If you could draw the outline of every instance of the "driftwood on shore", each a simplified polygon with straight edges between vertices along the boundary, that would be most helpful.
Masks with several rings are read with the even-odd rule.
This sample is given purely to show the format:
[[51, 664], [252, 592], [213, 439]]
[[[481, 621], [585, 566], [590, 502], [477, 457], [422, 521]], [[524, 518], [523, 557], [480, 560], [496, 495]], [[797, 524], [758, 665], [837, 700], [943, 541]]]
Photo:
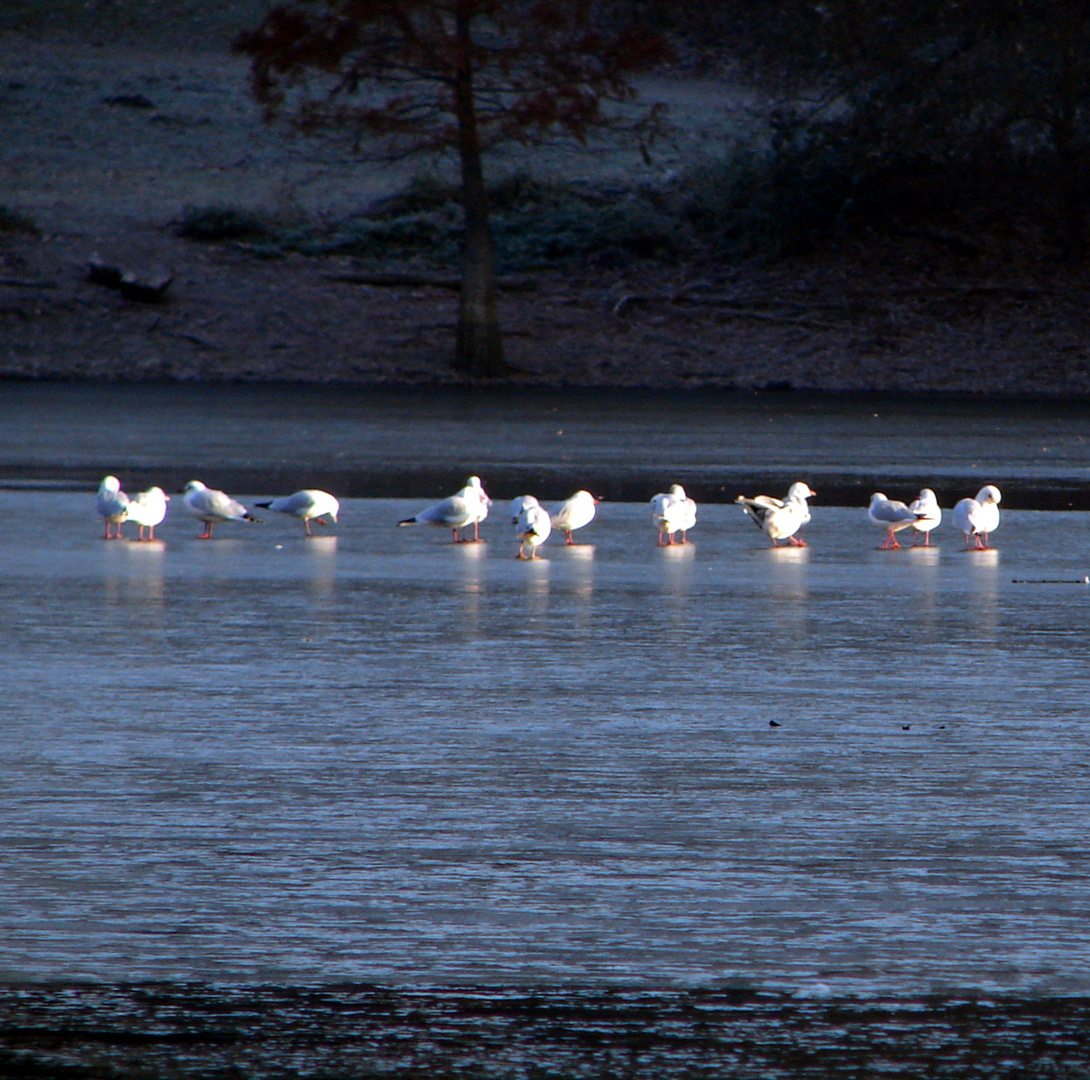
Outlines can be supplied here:
[[[353, 272], [327, 275], [327, 280], [336, 282], [394, 288], [403, 287], [417, 288], [428, 287], [455, 290], [461, 290], [462, 280], [459, 275], [438, 275], [411, 273], [378, 273]], [[502, 291], [515, 292], [533, 292], [539, 287], [535, 279], [515, 277], [502, 277], [495, 280], [496, 287]]]
[[162, 303], [166, 301], [166, 294], [174, 275], [169, 271], [157, 269], [139, 273], [104, 261], [96, 255], [91, 257], [88, 266], [88, 280], [92, 282], [118, 291], [127, 299], [145, 303]]

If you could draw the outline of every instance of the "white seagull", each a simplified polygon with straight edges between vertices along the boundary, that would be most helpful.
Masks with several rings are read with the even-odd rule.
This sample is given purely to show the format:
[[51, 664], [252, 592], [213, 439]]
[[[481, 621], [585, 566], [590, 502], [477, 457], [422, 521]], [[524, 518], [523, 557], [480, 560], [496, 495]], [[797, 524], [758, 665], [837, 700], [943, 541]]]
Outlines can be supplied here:
[[328, 493], [317, 489], [303, 489], [291, 495], [266, 502], [257, 502], [256, 506], [288, 514], [302, 520], [307, 536], [313, 536], [310, 526], [311, 520], [320, 525], [336, 524], [340, 508], [338, 500]]
[[872, 495], [868, 510], [868, 518], [873, 524], [887, 531], [886, 539], [879, 547], [883, 550], [901, 548], [895, 537], [896, 532], [913, 525], [918, 517], [904, 502], [888, 499], [882, 492], [877, 492]]
[[[534, 496], [522, 496], [522, 508], [516, 520], [516, 535], [520, 542], [517, 559], [536, 559], [536, 548], [544, 543], [550, 534], [552, 527], [549, 515]], [[524, 554], [529, 549], [529, 555]]]
[[674, 545], [674, 533], [681, 532], [681, 544], [687, 543], [686, 532], [695, 526], [697, 513], [697, 505], [693, 499], [687, 497], [683, 487], [676, 484], [671, 486], [669, 493], [659, 493], [651, 499], [652, 518], [658, 529], [658, 546]]
[[518, 522], [520, 516], [528, 505], [539, 505], [539, 501], [535, 496], [529, 495], [522, 495], [512, 499], [510, 505], [511, 521], [513, 525]]
[[811, 520], [807, 499], [817, 496], [815, 492], [804, 482], [796, 482], [791, 485], [784, 500], [762, 495], [752, 498], [740, 496], [735, 500], [751, 520], [768, 535], [775, 547], [780, 539], [785, 539], [794, 546], [803, 547], [807, 546], [806, 542], [795, 535], [799, 529]]
[[923, 533], [925, 539], [921, 546], [930, 547], [929, 535], [931, 531], [940, 525], [942, 520], [942, 512], [939, 506], [936, 495], [932, 489], [924, 488], [920, 492], [916, 500], [909, 506], [909, 510], [917, 516], [913, 524], [914, 531], [913, 546], [917, 546], [917, 538], [919, 533]]
[[454, 495], [410, 518], [398, 522], [399, 526], [421, 523], [452, 528], [455, 543], [472, 541], [459, 538], [459, 531], [472, 525], [474, 532], [472, 542], [479, 541], [479, 524], [487, 517], [491, 501], [483, 489], [480, 479], [476, 476], [470, 476], [465, 487]]
[[154, 540], [154, 528], [163, 521], [166, 515], [169, 498], [161, 487], [155, 486], [135, 495], [130, 501], [128, 507], [128, 519], [138, 524], [138, 539], [145, 540], [145, 529], [149, 530], [146, 540]]
[[572, 532], [590, 523], [596, 515], [596, 505], [600, 500], [585, 490], [579, 490], [552, 511], [551, 526], [566, 533], [566, 545], [573, 545]]
[[[96, 499], [96, 511], [105, 521], [105, 539], [124, 539], [120, 526], [128, 517], [129, 498], [121, 489], [120, 482], [116, 476], [106, 475], [98, 488]], [[111, 531], [111, 526], [116, 526], [116, 533]]]
[[236, 520], [256, 523], [261, 520], [254, 516], [240, 503], [221, 491], [207, 488], [202, 481], [192, 480], [184, 486], [184, 501], [188, 511], [205, 523], [205, 531], [199, 537], [203, 539], [211, 539], [214, 523]]
[[[993, 485], [986, 485], [977, 494], [975, 498], [964, 498], [955, 505], [953, 512], [953, 524], [965, 534], [966, 550], [988, 550], [988, 535], [999, 527], [1000, 519], [999, 504], [1001, 500], [1001, 494], [998, 488]], [[970, 542], [975, 537], [975, 544]]]

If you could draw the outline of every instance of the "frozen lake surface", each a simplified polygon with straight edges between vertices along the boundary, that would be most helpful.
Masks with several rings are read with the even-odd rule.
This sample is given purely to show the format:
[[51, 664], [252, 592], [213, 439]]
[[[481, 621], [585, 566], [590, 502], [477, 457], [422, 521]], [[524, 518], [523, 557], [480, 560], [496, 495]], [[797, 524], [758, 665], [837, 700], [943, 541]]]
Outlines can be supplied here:
[[469, 473], [481, 474], [493, 495], [508, 497], [528, 491], [559, 500], [581, 485], [612, 501], [643, 502], [672, 482], [684, 483], [702, 501], [727, 501], [754, 488], [780, 493], [793, 479], [807, 478], [824, 505], [865, 505], [876, 488], [895, 498], [913, 498], [921, 486], [931, 486], [947, 506], [989, 482], [1000, 485], [1010, 506], [1040, 509], [1090, 509], [1090, 409], [1082, 402], [863, 395], [520, 391], [365, 391], [340, 388], [210, 385], [183, 386], [8, 383], [0, 387], [0, 482], [97, 484], [103, 472], [117, 472], [130, 490], [151, 484], [177, 489], [194, 476], [223, 489], [270, 491], [316, 486], [354, 497], [431, 497], [460, 487]]
[[[1090, 735], [1086, 726], [1090, 545], [1085, 512], [1090, 424], [1081, 406], [765, 396], [370, 394], [254, 388], [14, 386], [0, 394], [0, 650], [6, 679], [0, 720], [0, 1069], [158, 1069], [174, 1075], [331, 1075], [616, 1076], [749, 1075], [817, 1078], [865, 1067], [904, 1077], [946, 1066], [965, 1076], [1086, 1074], [1090, 886]], [[157, 543], [103, 542], [92, 489], [110, 471], [130, 489], [200, 478], [251, 501], [317, 483], [344, 497], [341, 524], [310, 541], [290, 518], [221, 528], [206, 542], [176, 496]], [[577, 548], [550, 541], [537, 564], [518, 563], [503, 501], [525, 490], [556, 499], [583, 485], [608, 497]], [[863, 508], [874, 486], [906, 499], [930, 482], [948, 511], [935, 548], [884, 552]], [[797, 478], [818, 488], [807, 549], [772, 549], [730, 501], [738, 492], [780, 494]], [[480, 545], [451, 545], [447, 531], [394, 525], [460, 484], [475, 471], [498, 501]], [[963, 553], [948, 507], [989, 480], [1004, 488], [1003, 520], [991, 552]], [[702, 499], [692, 545], [658, 550], [646, 499], [680, 480]]]
[[1089, 543], [1082, 513], [1008, 512], [989, 552], [965, 553], [947, 525], [934, 549], [881, 552], [861, 509], [815, 508], [808, 549], [770, 549], [735, 506], [706, 506], [689, 546], [658, 550], [646, 506], [606, 503], [579, 548], [548, 545], [539, 563], [518, 563], [506, 521], [485, 522], [486, 544], [452, 546], [447, 531], [394, 528], [418, 503], [348, 499], [337, 534], [306, 540], [294, 520], [222, 527], [210, 543], [177, 510], [155, 543], [101, 542], [89, 494], [0, 491], [4, 670], [0, 978], [42, 978], [656, 983], [911, 992], [962, 986], [1047, 992], [1090, 990], [1090, 947], [1083, 929], [1090, 892], [1085, 824], [1090, 805], [1087, 651]]

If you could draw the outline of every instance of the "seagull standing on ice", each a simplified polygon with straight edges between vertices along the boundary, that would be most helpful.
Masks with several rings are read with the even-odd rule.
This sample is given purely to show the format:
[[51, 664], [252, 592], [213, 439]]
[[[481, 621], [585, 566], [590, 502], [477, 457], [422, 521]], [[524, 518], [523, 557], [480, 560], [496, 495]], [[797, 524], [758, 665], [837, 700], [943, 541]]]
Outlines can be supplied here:
[[291, 515], [303, 521], [307, 536], [313, 536], [310, 526], [311, 520], [320, 525], [336, 524], [340, 508], [338, 500], [326, 492], [315, 489], [303, 489], [289, 496], [280, 498], [267, 502], [257, 502], [256, 506], [269, 509]]
[[697, 503], [687, 496], [682, 485], [676, 484], [671, 486], [669, 493], [659, 493], [651, 499], [652, 518], [658, 529], [658, 546], [674, 545], [674, 533], [681, 532], [681, 544], [687, 543], [686, 532], [696, 525]]
[[917, 546], [918, 534], [922, 532], [924, 536], [924, 543], [919, 546], [930, 547], [929, 535], [932, 530], [940, 525], [942, 520], [942, 512], [939, 506], [936, 495], [932, 489], [924, 488], [920, 492], [916, 500], [909, 506], [909, 510], [917, 516], [913, 524], [914, 531], [913, 546]]
[[221, 491], [207, 488], [201, 481], [193, 480], [184, 485], [184, 501], [188, 511], [205, 524], [205, 531], [198, 538], [211, 539], [214, 523], [230, 521], [245, 521], [256, 523], [261, 520], [254, 516], [240, 503]]
[[[121, 489], [120, 482], [116, 476], [106, 475], [98, 488], [96, 499], [96, 511], [105, 521], [105, 539], [123, 539], [121, 524], [128, 519], [129, 498]], [[111, 526], [116, 527], [116, 532], [111, 532]]]
[[169, 498], [161, 487], [156, 486], [137, 494], [130, 500], [128, 508], [128, 519], [138, 523], [138, 539], [145, 540], [145, 529], [149, 530], [146, 540], [154, 540], [154, 528], [163, 521], [166, 515]]
[[873, 524], [887, 531], [886, 540], [879, 546], [881, 550], [897, 549], [901, 547], [895, 536], [896, 532], [913, 525], [917, 519], [917, 515], [902, 501], [888, 499], [882, 492], [877, 492], [872, 495], [868, 510], [868, 518]]
[[[534, 496], [522, 496], [521, 501], [522, 508], [516, 520], [516, 535], [520, 542], [517, 559], [537, 559], [536, 550], [549, 536], [552, 528], [550, 516]], [[529, 549], [529, 555], [524, 554]]]
[[795, 535], [799, 529], [811, 520], [807, 499], [817, 496], [815, 492], [804, 482], [796, 482], [790, 486], [784, 501], [763, 495], [752, 498], [740, 496], [735, 500], [751, 520], [768, 535], [775, 548], [781, 538], [795, 546], [806, 547], [806, 542]]
[[[1001, 500], [1001, 494], [998, 488], [993, 485], [986, 485], [977, 494], [975, 498], [964, 498], [955, 505], [953, 512], [953, 524], [965, 534], [966, 550], [988, 550], [988, 535], [999, 527], [1000, 519], [999, 504]], [[975, 543], [970, 543], [971, 539], [975, 539]]]
[[[487, 517], [491, 501], [483, 489], [480, 479], [476, 476], [470, 476], [465, 487], [454, 495], [412, 517], [398, 522], [399, 526], [422, 523], [452, 528], [454, 543], [479, 541], [479, 524]], [[474, 533], [472, 541], [467, 538], [463, 540], [459, 535], [460, 530], [468, 528], [472, 524]]]
[[596, 505], [600, 500], [585, 490], [579, 490], [553, 510], [551, 517], [551, 526], [566, 533], [566, 545], [573, 545], [572, 532], [588, 524], [596, 516]]

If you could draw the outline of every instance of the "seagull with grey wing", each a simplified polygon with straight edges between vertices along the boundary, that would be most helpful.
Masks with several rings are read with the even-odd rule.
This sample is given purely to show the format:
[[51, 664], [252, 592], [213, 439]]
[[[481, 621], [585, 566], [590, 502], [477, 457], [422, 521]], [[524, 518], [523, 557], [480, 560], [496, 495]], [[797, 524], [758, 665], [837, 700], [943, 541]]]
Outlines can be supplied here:
[[515, 522], [516, 537], [519, 541], [518, 559], [537, 559], [536, 550], [549, 537], [552, 527], [550, 516], [534, 496], [522, 496], [516, 501], [522, 506]]
[[269, 509], [296, 517], [302, 521], [307, 536], [312, 536], [311, 521], [318, 525], [337, 524], [340, 507], [338, 500], [327, 492], [316, 489], [305, 489], [288, 496], [265, 502], [256, 503], [256, 507]]
[[193, 480], [184, 485], [184, 502], [187, 510], [205, 524], [205, 530], [198, 538], [211, 540], [214, 525], [221, 522], [234, 521], [246, 521], [252, 523], [259, 523], [260, 519], [251, 514], [246, 507], [220, 490], [210, 489], [201, 481]]
[[[105, 539], [124, 539], [121, 528], [122, 523], [128, 519], [129, 496], [121, 490], [121, 484], [117, 477], [108, 474], [102, 481], [98, 489], [96, 499], [96, 511], [105, 521]], [[116, 532], [111, 531], [111, 525], [115, 528]]]
[[924, 535], [923, 547], [930, 547], [930, 534], [932, 530], [940, 525], [942, 520], [942, 512], [933, 489], [923, 488], [916, 500], [909, 505], [909, 510], [918, 516], [913, 523], [914, 533], [912, 546], [917, 546], [917, 540], [920, 533]]
[[919, 516], [902, 501], [888, 499], [884, 493], [877, 492], [872, 495], [868, 509], [868, 518], [873, 524], [886, 531], [887, 535], [885, 541], [879, 546], [879, 550], [888, 550], [897, 549], [901, 546], [895, 537], [895, 533], [906, 528], [913, 526]]
[[[420, 523], [452, 528], [454, 543], [479, 541], [479, 524], [487, 517], [492, 501], [485, 492], [479, 477], [470, 475], [465, 486], [458, 492], [412, 517], [398, 521], [399, 527]], [[460, 537], [459, 532], [472, 525], [474, 533], [472, 540]]]
[[999, 504], [1001, 500], [1000, 490], [995, 485], [986, 485], [977, 494], [975, 498], [964, 498], [955, 505], [953, 512], [953, 523], [965, 536], [966, 550], [989, 550], [988, 537], [999, 526], [1000, 520]]
[[771, 539], [773, 546], [778, 546], [779, 539], [786, 539], [792, 546], [807, 547], [806, 542], [796, 535], [799, 529], [812, 519], [807, 500], [817, 496], [815, 492], [804, 482], [796, 482], [791, 485], [784, 500], [762, 495], [751, 498], [740, 496], [735, 500], [750, 519]]

